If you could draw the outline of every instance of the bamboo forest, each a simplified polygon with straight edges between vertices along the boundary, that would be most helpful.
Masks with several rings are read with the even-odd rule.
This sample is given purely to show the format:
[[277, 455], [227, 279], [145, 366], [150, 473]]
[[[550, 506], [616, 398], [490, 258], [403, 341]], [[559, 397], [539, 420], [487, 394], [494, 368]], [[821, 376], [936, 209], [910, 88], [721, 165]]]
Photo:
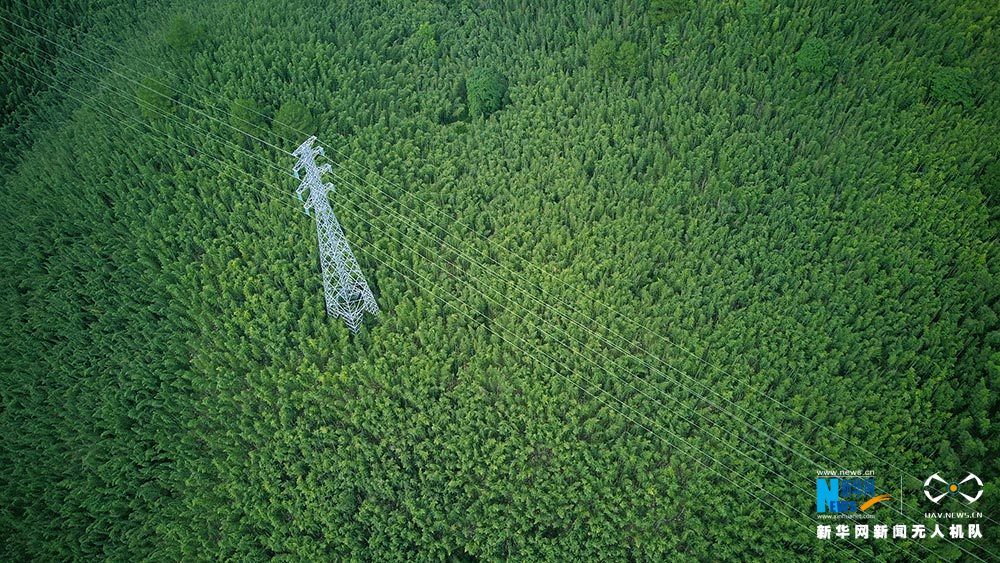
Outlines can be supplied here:
[[1000, 435], [992, 425], [1000, 404], [1000, 7], [996, 0], [479, 0], [235, 1], [8, 0], [0, 4], [0, 437], [0, 561], [1000, 561]]

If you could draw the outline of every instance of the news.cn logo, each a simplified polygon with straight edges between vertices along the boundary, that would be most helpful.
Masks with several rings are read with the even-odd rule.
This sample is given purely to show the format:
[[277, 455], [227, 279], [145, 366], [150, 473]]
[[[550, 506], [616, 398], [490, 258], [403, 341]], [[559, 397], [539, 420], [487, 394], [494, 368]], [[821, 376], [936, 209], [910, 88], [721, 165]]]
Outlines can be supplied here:
[[[938, 504], [947, 496], [961, 496], [970, 504], [974, 503], [980, 498], [983, 493], [983, 484], [980, 478], [974, 474], [970, 473], [961, 481], [947, 481], [936, 473], [925, 479], [923, 491], [926, 497], [933, 503]], [[970, 495], [966, 491], [974, 493]]]
[[816, 478], [816, 513], [850, 513], [863, 512], [883, 501], [891, 500], [891, 496], [887, 494], [875, 495], [875, 477], [861, 477], [855, 478], [836, 477], [832, 478]]

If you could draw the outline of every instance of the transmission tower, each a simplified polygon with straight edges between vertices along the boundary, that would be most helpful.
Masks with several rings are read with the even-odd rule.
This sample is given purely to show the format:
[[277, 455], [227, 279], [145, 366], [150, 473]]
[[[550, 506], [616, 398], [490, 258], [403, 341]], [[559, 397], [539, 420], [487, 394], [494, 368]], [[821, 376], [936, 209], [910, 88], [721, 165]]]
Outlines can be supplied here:
[[295, 193], [304, 204], [304, 211], [315, 216], [326, 309], [328, 315], [342, 318], [350, 331], [355, 334], [361, 326], [364, 312], [377, 316], [378, 308], [374, 297], [329, 203], [328, 194], [334, 191], [334, 185], [322, 181], [322, 175], [332, 170], [330, 164], [317, 165], [314, 158], [324, 154], [323, 147], [312, 147], [317, 137], [311, 136], [291, 154], [299, 159], [293, 168], [293, 175], [302, 182]]

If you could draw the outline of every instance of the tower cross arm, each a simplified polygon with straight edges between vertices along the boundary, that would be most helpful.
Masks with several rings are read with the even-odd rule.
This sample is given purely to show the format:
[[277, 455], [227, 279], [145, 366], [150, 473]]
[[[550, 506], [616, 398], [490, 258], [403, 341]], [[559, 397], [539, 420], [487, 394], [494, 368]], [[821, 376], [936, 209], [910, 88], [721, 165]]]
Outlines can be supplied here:
[[298, 180], [300, 177], [300, 171], [305, 167], [307, 176], [316, 168], [315, 159], [318, 156], [324, 155], [324, 151], [322, 147], [314, 147], [313, 144], [318, 139], [314, 136], [311, 136], [291, 153], [298, 159], [296, 163], [293, 167], [293, 173]]

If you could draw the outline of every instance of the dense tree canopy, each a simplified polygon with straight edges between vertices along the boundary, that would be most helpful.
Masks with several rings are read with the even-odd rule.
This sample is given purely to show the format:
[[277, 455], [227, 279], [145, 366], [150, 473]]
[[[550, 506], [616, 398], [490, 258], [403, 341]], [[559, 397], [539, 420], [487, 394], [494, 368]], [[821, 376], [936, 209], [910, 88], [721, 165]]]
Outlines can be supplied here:
[[805, 72], [823, 76], [828, 76], [836, 72], [831, 63], [829, 48], [826, 42], [821, 39], [814, 37], [810, 37], [803, 44], [797, 53], [796, 60], [796, 64], [799, 70]]
[[[572, 1], [321, 3], [129, 2], [12, 2], [0, 7], [2, 46], [0, 261], [0, 560], [644, 560], [969, 560], [996, 557], [998, 527], [987, 521], [981, 541], [821, 541], [816, 538], [814, 477], [822, 469], [872, 469], [888, 493], [903, 479], [905, 516], [924, 523], [921, 485], [927, 475], [977, 473], [988, 485], [976, 508], [994, 519], [1000, 502], [1000, 439], [993, 424], [1000, 381], [1000, 261], [997, 248], [1000, 165], [1000, 9], [995, 1]], [[332, 203], [379, 301], [382, 314], [354, 336], [324, 312], [313, 223], [294, 196], [290, 151], [313, 132], [334, 166]], [[894, 503], [876, 509], [875, 522], [908, 523]]]
[[481, 116], [485, 117], [500, 109], [507, 94], [508, 85], [506, 77], [496, 69], [484, 67], [477, 67], [469, 75], [466, 83], [468, 107], [469, 113], [474, 116]]
[[[257, 139], [266, 136], [264, 132], [266, 124], [263, 109], [252, 99], [241, 98], [233, 100], [230, 104], [229, 118], [230, 130], [233, 137], [247, 146], [255, 146]], [[306, 118], [304, 125], [309, 127], [309, 120]]]
[[302, 135], [299, 131], [313, 131], [316, 127], [310, 110], [301, 103], [293, 100], [282, 104], [274, 116], [273, 129], [278, 136], [284, 138], [294, 138]]
[[172, 19], [164, 37], [166, 44], [174, 50], [177, 54], [188, 55], [194, 51], [204, 31], [202, 27], [195, 24], [187, 17], [183, 15], [176, 15]]
[[137, 89], [136, 96], [139, 105], [145, 115], [151, 119], [155, 119], [173, 112], [175, 104], [174, 95], [174, 90], [169, 83], [159, 79], [150, 77], [142, 80]]
[[930, 95], [937, 101], [968, 106], [973, 106], [974, 78], [970, 68], [960, 68], [944, 67], [933, 73], [930, 82]]

